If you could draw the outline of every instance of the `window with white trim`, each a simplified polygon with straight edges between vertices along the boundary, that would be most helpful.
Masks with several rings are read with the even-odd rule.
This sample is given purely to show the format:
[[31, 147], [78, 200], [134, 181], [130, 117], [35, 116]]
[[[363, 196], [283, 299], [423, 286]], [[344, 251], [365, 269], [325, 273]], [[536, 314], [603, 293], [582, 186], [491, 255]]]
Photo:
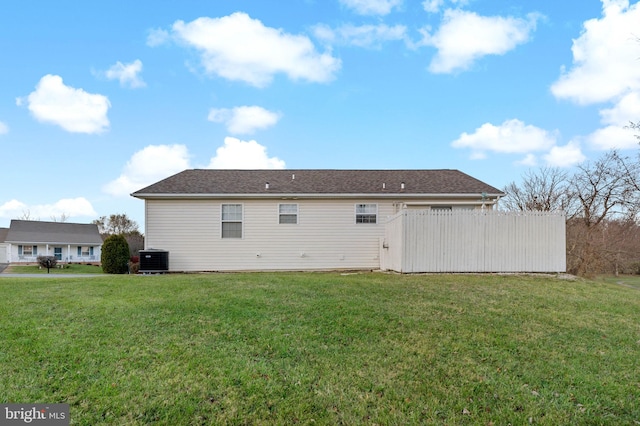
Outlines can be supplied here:
[[279, 224], [298, 224], [298, 204], [279, 204]]
[[222, 204], [221, 209], [221, 238], [242, 238], [243, 210], [242, 204]]
[[377, 204], [356, 204], [356, 223], [360, 223], [377, 224]]
[[94, 249], [93, 247], [85, 246], [78, 246], [77, 249], [77, 253], [78, 257], [84, 257], [93, 256], [94, 252], [93, 254]]
[[37, 254], [37, 246], [33, 245], [18, 245], [18, 255], [21, 256], [36, 256]]

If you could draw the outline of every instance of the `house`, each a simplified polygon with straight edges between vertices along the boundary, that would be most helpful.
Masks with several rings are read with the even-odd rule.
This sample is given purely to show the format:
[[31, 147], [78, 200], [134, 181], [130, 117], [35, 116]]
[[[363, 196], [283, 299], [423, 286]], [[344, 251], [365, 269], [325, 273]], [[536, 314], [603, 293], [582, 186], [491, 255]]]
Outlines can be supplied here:
[[386, 219], [404, 210], [426, 210], [449, 211], [481, 209], [491, 209], [503, 194], [500, 190], [457, 170], [230, 170], [190, 169], [174, 175], [130, 194], [145, 201], [145, 248], [165, 250], [170, 253], [169, 271], [303, 270], [344, 269], [380, 269], [381, 242], [385, 238]]
[[99, 263], [101, 256], [102, 238], [99, 233], [97, 225], [91, 224], [21, 220], [12, 220], [9, 227], [4, 240], [7, 256], [7, 263], [31, 263], [36, 262], [39, 255], [55, 256], [59, 261], [78, 263]]

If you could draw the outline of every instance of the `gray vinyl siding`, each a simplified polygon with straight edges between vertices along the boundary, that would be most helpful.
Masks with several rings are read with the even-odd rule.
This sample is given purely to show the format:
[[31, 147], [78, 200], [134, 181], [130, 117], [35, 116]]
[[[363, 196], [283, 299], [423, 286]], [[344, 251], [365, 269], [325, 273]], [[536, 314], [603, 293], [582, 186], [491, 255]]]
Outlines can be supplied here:
[[[212, 199], [194, 200], [160, 200], [146, 199], [146, 248], [169, 250], [169, 271], [291, 270], [344, 269], [378, 269], [380, 264], [379, 257], [379, 242], [383, 238], [386, 219], [396, 212], [393, 202], [365, 199], [325, 200], [283, 200], [279, 199], [263, 200]], [[221, 238], [221, 204], [243, 204], [243, 235], [241, 239]], [[377, 224], [355, 224], [355, 204], [378, 204]], [[279, 212], [278, 207], [280, 203], [298, 203], [298, 224], [278, 224]]]

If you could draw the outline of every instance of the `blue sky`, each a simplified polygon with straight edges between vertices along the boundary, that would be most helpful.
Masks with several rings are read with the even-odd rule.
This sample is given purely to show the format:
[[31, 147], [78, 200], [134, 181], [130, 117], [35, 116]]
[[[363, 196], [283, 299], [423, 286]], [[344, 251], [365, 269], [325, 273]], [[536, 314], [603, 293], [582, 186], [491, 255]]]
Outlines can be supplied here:
[[499, 188], [520, 178], [528, 169], [546, 166], [569, 168], [600, 155], [611, 147], [633, 154], [639, 145], [625, 125], [640, 118], [640, 3], [623, 0], [283, 0], [223, 1], [179, 0], [89, 2], [83, 1], [5, 1], [0, 10], [0, 179], [0, 228], [16, 218], [89, 222], [104, 215], [125, 213], [144, 228], [144, 203], [128, 194], [186, 168], [225, 168], [458, 169]]

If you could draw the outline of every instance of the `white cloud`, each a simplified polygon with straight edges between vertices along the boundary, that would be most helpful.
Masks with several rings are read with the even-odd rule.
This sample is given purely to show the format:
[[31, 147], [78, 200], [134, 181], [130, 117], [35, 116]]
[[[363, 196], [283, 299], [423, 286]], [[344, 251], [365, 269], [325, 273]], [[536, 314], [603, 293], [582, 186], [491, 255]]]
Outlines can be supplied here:
[[88, 200], [83, 197], [78, 197], [73, 199], [62, 199], [52, 205], [35, 206], [35, 208], [31, 210], [32, 212], [42, 216], [49, 215], [46, 217], [66, 215], [70, 217], [81, 216], [97, 216], [97, 214]]
[[[103, 186], [102, 191], [113, 196], [125, 196], [176, 173], [191, 168], [188, 150], [185, 145], [150, 145], [135, 153], [127, 163], [119, 177]], [[285, 167], [285, 162], [275, 157], [269, 158], [265, 147], [252, 140], [247, 142], [231, 137], [227, 137], [224, 142], [224, 146], [217, 148], [215, 157], [211, 158], [208, 168], [227, 169], [233, 168], [246, 169], [281, 169]]]
[[333, 29], [323, 24], [314, 27], [314, 35], [319, 39], [326, 43], [331, 44], [337, 43], [345, 45], [351, 45], [360, 47], [379, 48], [383, 42], [401, 40], [405, 40], [407, 31], [406, 27], [401, 25], [389, 26], [384, 24], [355, 26], [349, 24]]
[[604, 109], [600, 111], [601, 122], [606, 126], [597, 130], [587, 137], [587, 141], [595, 148], [604, 150], [615, 149], [632, 149], [637, 148], [638, 144], [634, 130], [625, 127], [631, 122], [636, 122], [640, 117], [640, 91], [636, 92], [632, 92], [624, 96], [610, 109]]
[[607, 126], [595, 131], [586, 138], [590, 145], [597, 149], [605, 150], [614, 149], [634, 149], [638, 147], [638, 141], [635, 137], [634, 131], [623, 126]]
[[601, 110], [600, 113], [603, 124], [618, 125], [627, 125], [631, 121], [636, 122], [640, 116], [640, 90], [638, 91], [629, 93], [621, 98], [615, 105], [613, 108]]
[[238, 139], [230, 137], [226, 137], [224, 141], [224, 145], [216, 150], [216, 156], [212, 158], [208, 168], [217, 169], [285, 169], [285, 162], [275, 157], [268, 157], [265, 147], [259, 144], [254, 140], [248, 141], [242, 141]]
[[579, 143], [573, 141], [562, 147], [554, 146], [549, 153], [543, 156], [543, 157], [549, 167], [571, 167], [583, 162], [587, 158], [582, 154]]
[[141, 61], [137, 59], [133, 62], [128, 64], [124, 64], [119, 61], [108, 69], [105, 73], [106, 78], [110, 80], [119, 80], [121, 86], [125, 87], [136, 88], [145, 87], [146, 84], [139, 75], [141, 73], [143, 66]]
[[17, 218], [23, 215], [27, 211], [29, 210], [28, 206], [22, 202], [14, 199], [0, 205], [0, 217], [7, 218]]
[[172, 27], [172, 34], [179, 41], [200, 51], [202, 65], [207, 73], [217, 75], [230, 80], [243, 81], [257, 87], [263, 87], [269, 84], [277, 73], [282, 73], [294, 80], [304, 80], [314, 82], [326, 82], [331, 81], [341, 66], [340, 60], [327, 53], [318, 53], [309, 38], [304, 36], [288, 34], [281, 29], [272, 28], [264, 26], [261, 21], [251, 18], [245, 13], [238, 12], [231, 15], [219, 18], [202, 17], [190, 22], [176, 21]]
[[[447, 0], [424, 0], [422, 4], [425, 11], [429, 13], [435, 13], [439, 12], [442, 7], [447, 3]], [[466, 0], [449, 0], [449, 3], [459, 6], [464, 6], [469, 2]]]
[[55, 124], [70, 132], [81, 133], [99, 133], [105, 131], [109, 125], [107, 113], [111, 105], [107, 97], [99, 94], [90, 94], [81, 89], [66, 86], [60, 76], [48, 74], [42, 77], [36, 87], [35, 91], [28, 95], [27, 99], [19, 98], [15, 102], [20, 106], [26, 102], [31, 113], [38, 121]]
[[526, 166], [532, 167], [537, 166], [538, 160], [537, 162], [537, 157], [533, 154], [527, 154], [523, 159], [516, 162], [516, 164]]
[[2, 122], [0, 122], [0, 135], [5, 134], [7, 134], [9, 131], [9, 126]]
[[220, 109], [211, 109], [208, 116], [208, 120], [219, 123], [223, 123], [227, 126], [227, 130], [233, 134], [251, 134], [260, 129], [265, 129], [274, 125], [277, 123], [281, 115], [258, 106], [242, 106], [229, 109], [224, 108]]
[[121, 175], [116, 179], [106, 184], [102, 188], [104, 192], [113, 196], [125, 196], [171, 175], [189, 168], [189, 154], [186, 146], [177, 144], [175, 145], [150, 145], [141, 150], [136, 152], [127, 163]]
[[535, 30], [537, 21], [541, 16], [537, 14], [529, 14], [526, 19], [499, 16], [491, 17], [480, 16], [473, 12], [449, 9], [445, 11], [442, 23], [438, 31], [432, 35], [427, 29], [420, 30], [424, 37], [420, 44], [436, 47], [438, 51], [429, 66], [429, 70], [434, 73], [450, 73], [456, 71], [468, 69], [477, 59], [487, 55], [502, 55], [513, 49], [518, 45], [527, 42], [530, 38], [531, 33]]
[[603, 15], [601, 19], [592, 19], [584, 22], [582, 33], [578, 38], [573, 40], [573, 67], [568, 71], [563, 71], [561, 76], [551, 87], [552, 93], [558, 98], [568, 99], [584, 105], [615, 100], [630, 91], [640, 91], [640, 76], [638, 60], [640, 56], [640, 43], [636, 40], [640, 35], [640, 2], [629, 7], [629, 0], [603, 0]]
[[59, 217], [64, 216], [71, 218], [81, 216], [97, 216], [97, 214], [89, 201], [84, 196], [71, 199], [62, 199], [52, 204], [34, 205], [30, 206], [15, 199], [7, 202], [0, 206], [0, 217], [11, 218], [15, 219], [28, 214], [31, 219], [38, 220], [49, 220], [53, 217]]
[[472, 149], [472, 155], [474, 159], [484, 158], [485, 152], [490, 151], [500, 153], [529, 153], [533, 151], [542, 151], [547, 150], [556, 144], [556, 135], [537, 127], [530, 125], [525, 125], [522, 121], [515, 119], [510, 119], [498, 126], [489, 123], [485, 123], [472, 134], [464, 133], [456, 140], [451, 143], [452, 147], [457, 148], [468, 148]]
[[363, 15], [388, 15], [394, 7], [400, 6], [403, 2], [403, 0], [339, 0], [343, 5], [353, 10], [357, 13]]
[[151, 29], [148, 33], [147, 41], [147, 45], [151, 47], [156, 47], [166, 43], [170, 41], [171, 37], [168, 31], [161, 29]]

